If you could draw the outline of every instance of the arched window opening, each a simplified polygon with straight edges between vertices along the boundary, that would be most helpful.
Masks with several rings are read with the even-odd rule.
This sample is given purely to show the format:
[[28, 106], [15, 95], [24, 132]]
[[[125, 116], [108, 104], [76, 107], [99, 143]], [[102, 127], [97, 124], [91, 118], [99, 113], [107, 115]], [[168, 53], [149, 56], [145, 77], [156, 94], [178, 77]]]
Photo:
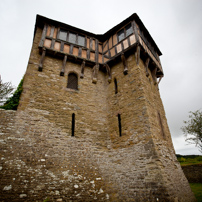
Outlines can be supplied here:
[[121, 120], [121, 116], [122, 115], [118, 114], [118, 120], [119, 132], [119, 136], [122, 136], [122, 131]]
[[115, 94], [119, 93], [118, 92], [117, 79], [115, 77], [114, 81], [115, 89]]
[[72, 131], [72, 135], [70, 136], [74, 136], [75, 128], [75, 114], [73, 112], [72, 117], [72, 129], [71, 127]]
[[78, 90], [78, 79], [77, 74], [73, 73], [69, 73], [68, 76], [68, 81], [67, 88], [69, 88]]

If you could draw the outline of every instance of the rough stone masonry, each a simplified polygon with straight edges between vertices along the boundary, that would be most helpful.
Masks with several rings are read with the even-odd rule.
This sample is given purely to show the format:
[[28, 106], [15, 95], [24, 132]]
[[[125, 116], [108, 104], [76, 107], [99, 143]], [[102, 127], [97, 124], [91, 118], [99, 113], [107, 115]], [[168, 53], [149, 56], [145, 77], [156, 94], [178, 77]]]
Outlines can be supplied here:
[[58, 201], [120, 201], [164, 201], [175, 202], [182, 201], [187, 202], [195, 201], [194, 196], [176, 158], [162, 102], [159, 93], [157, 80], [163, 76], [159, 58], [160, 51], [137, 15], [134, 14], [116, 26], [103, 35], [96, 35], [85, 31], [41, 16], [37, 16], [33, 44], [26, 72], [24, 77], [23, 90], [17, 111], [10, 111], [0, 110], [0, 145], [1, 150], [0, 173], [1, 177], [0, 190], [0, 201]]

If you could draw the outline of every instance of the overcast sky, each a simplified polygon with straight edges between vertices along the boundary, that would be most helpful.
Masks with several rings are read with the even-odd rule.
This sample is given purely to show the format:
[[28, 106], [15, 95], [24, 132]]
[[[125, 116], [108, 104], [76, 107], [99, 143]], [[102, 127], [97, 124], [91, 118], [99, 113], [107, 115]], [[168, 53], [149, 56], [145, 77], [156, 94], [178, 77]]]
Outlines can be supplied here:
[[158, 46], [162, 53], [161, 60], [165, 76], [160, 82], [159, 87], [175, 149], [177, 154], [201, 154], [195, 146], [187, 144], [180, 128], [183, 126], [183, 120], [188, 120], [188, 112], [202, 109], [202, 67], [201, 63], [202, 51], [202, 0], [84, 0], [4, 0], [0, 0], [0, 74], [3, 81], [10, 81], [17, 87], [26, 70], [32, 44], [35, 22], [37, 14], [77, 27], [96, 34], [102, 34], [110, 29], [134, 13], [137, 13]]

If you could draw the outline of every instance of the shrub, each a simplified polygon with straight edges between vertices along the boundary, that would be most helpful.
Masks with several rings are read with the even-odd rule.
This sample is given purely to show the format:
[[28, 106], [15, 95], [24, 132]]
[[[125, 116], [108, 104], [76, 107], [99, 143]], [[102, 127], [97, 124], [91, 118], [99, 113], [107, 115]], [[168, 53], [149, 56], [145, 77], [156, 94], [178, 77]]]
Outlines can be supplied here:
[[11, 97], [5, 102], [3, 106], [0, 106], [0, 108], [7, 110], [17, 110], [17, 108], [19, 104], [20, 96], [22, 92], [23, 88], [22, 87], [23, 83], [23, 79], [22, 79], [17, 88], [12, 97]]
[[185, 158], [181, 157], [181, 159], [180, 157], [178, 161], [181, 162], [185, 162], [187, 160]]

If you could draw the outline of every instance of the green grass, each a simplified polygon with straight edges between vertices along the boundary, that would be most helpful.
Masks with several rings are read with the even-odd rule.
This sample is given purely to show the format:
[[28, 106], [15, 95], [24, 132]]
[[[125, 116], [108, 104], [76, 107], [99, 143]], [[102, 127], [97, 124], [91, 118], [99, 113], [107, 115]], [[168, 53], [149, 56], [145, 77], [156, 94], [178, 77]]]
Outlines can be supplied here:
[[202, 164], [202, 156], [196, 155], [185, 155], [187, 156], [179, 155], [178, 154], [176, 155], [178, 160], [182, 166], [197, 164]]
[[202, 183], [190, 183], [190, 186], [197, 200], [197, 202], [202, 202]]

